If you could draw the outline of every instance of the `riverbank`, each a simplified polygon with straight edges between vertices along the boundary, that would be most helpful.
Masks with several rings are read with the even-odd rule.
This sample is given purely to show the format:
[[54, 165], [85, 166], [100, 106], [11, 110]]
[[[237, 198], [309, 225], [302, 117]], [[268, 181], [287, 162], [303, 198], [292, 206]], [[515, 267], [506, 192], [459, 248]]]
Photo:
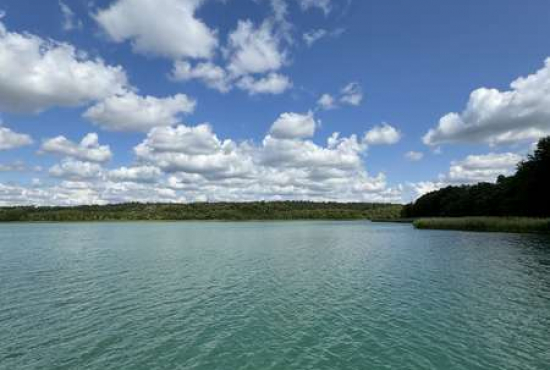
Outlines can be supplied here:
[[452, 230], [472, 231], [483, 232], [497, 232], [520, 233], [550, 233], [550, 219], [515, 217], [464, 217], [448, 218], [443, 217], [439, 218], [424, 218], [416, 219], [412, 224], [418, 229], [429, 229]]

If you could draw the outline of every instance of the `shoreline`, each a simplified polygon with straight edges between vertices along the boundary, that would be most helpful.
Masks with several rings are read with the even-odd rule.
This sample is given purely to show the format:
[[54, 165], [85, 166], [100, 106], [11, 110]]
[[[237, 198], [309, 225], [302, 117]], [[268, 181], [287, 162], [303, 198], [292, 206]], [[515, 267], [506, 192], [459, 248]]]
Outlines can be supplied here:
[[100, 205], [88, 205], [68, 207], [40, 207], [30, 206], [0, 207], [0, 223], [7, 222], [85, 222], [166, 221], [280, 221], [303, 220], [360, 220], [383, 219], [398, 219], [403, 206], [396, 204], [362, 203], [314, 202], [296, 201], [280, 201], [282, 202], [216, 203], [189, 203], [185, 204], [143, 203], [131, 203]]
[[[140, 219], [132, 220], [85, 220], [47, 221], [36, 221], [32, 220], [26, 221], [0, 221], [0, 225], [19, 224], [67, 224], [90, 223], [200, 223], [260, 223], [264, 222], [266, 223], [279, 222], [283, 223], [292, 222], [312, 222], [316, 221], [323, 222], [370, 222], [374, 223], [379, 221], [374, 221], [365, 218], [335, 219], [325, 219], [306, 218], [302, 219], [234, 219], [187, 219], [179, 220], [175, 219], [157, 220], [138, 220]], [[384, 221], [388, 223], [392, 221]]]
[[416, 229], [423, 230], [447, 230], [460, 231], [483, 232], [523, 233], [528, 234], [550, 234], [550, 218], [511, 217], [489, 217], [478, 216], [474, 217], [445, 217], [419, 218], [414, 220], [413, 224]]

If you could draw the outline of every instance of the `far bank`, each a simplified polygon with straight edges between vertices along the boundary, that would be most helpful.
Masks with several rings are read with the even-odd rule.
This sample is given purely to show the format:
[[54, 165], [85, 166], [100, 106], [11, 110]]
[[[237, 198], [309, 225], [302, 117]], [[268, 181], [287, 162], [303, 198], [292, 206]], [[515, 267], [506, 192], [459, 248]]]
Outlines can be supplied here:
[[490, 232], [525, 233], [546, 233], [550, 234], [550, 218], [503, 217], [439, 217], [437, 218], [421, 218], [414, 220], [413, 225], [418, 229], [460, 230], [465, 231]]

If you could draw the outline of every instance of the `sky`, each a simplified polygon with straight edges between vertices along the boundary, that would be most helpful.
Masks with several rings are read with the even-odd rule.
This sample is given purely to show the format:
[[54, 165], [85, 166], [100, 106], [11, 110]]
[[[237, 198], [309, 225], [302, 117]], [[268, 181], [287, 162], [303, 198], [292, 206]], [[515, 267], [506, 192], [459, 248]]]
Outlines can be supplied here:
[[407, 203], [430, 191], [450, 185], [492, 182], [501, 174], [513, 174], [516, 165], [532, 151], [537, 140], [550, 134], [550, 2], [543, 0], [416, 0], [0, 0], [0, 205], [64, 205], [139, 202], [175, 202], [289, 200]]

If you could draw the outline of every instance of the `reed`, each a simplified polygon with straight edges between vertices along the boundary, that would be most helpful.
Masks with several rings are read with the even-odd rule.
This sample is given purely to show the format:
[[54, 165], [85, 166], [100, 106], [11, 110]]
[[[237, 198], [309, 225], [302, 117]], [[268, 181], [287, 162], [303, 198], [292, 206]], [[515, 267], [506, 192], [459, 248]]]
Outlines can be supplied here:
[[421, 218], [414, 221], [413, 224], [416, 228], [421, 229], [463, 230], [466, 231], [491, 232], [528, 233], [550, 233], [550, 219], [536, 218], [512, 217], [448, 217], [450, 218], [443, 217], [439, 218]]

